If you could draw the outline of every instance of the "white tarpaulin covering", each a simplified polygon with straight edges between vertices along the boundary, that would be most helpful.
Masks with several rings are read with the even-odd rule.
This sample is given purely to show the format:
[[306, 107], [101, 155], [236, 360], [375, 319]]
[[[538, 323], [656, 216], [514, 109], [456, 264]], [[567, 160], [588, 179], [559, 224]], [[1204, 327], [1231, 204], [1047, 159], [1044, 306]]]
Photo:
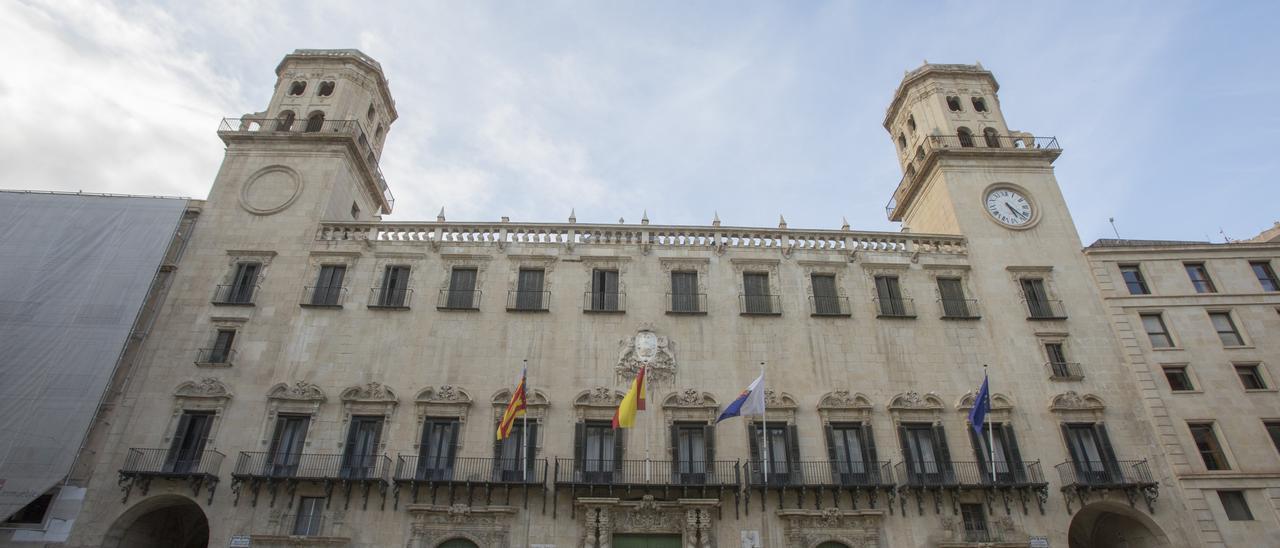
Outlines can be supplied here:
[[9, 516], [61, 481], [70, 469], [149, 288], [184, 211], [187, 201], [179, 199], [0, 192], [0, 520]]

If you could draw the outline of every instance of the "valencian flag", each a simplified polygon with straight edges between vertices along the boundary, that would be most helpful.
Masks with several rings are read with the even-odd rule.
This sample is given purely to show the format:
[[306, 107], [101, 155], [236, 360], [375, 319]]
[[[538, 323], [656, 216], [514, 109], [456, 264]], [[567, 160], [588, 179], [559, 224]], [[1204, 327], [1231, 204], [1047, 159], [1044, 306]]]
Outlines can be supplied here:
[[717, 423], [732, 417], [745, 416], [764, 416], [766, 408], [764, 394], [765, 390], [764, 383], [764, 374], [762, 374], [747, 387], [734, 401], [729, 404], [717, 419]]
[[515, 389], [512, 394], [511, 399], [503, 414], [502, 418], [497, 428], [496, 435], [497, 440], [503, 440], [511, 435], [516, 418], [525, 415], [527, 407], [526, 387], [527, 377], [527, 368], [522, 371], [520, 379]]
[[613, 429], [633, 427], [637, 411], [645, 411], [645, 367], [642, 366], [635, 378], [629, 390], [625, 395], [612, 420]]

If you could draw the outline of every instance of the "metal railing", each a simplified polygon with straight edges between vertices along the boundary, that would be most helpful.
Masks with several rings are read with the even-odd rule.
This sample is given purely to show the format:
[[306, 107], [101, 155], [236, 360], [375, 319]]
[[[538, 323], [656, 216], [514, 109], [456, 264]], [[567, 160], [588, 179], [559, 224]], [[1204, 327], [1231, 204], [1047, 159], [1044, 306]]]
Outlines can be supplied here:
[[507, 311], [529, 311], [544, 312], [549, 310], [551, 291], [530, 291], [508, 290]]
[[555, 458], [555, 484], [563, 485], [663, 486], [718, 487], [740, 485], [740, 467], [737, 461], [608, 460]]
[[1066, 319], [1067, 317], [1062, 300], [1040, 299], [1028, 299], [1024, 297], [1024, 301], [1028, 310], [1028, 319]]
[[1045, 367], [1049, 371], [1051, 379], [1060, 380], [1079, 380], [1084, 378], [1084, 373], [1080, 363], [1074, 362], [1059, 362], [1051, 361], [1045, 363]]
[[912, 160], [907, 165], [906, 170], [893, 194], [885, 207], [887, 217], [892, 220], [897, 212], [900, 203], [915, 191], [912, 182], [917, 175], [923, 172], [924, 165], [935, 152], [943, 150], [972, 149], [993, 153], [1022, 154], [1050, 152], [1052, 154], [1060, 153], [1061, 149], [1056, 137], [971, 135], [963, 138], [957, 135], [939, 135], [937, 136], [926, 136]]
[[991, 528], [990, 524], [983, 523], [983, 529], [966, 529], [963, 533], [963, 541], [970, 543], [982, 543], [1005, 542], [1003, 531]]
[[944, 298], [938, 300], [942, 313], [942, 319], [976, 319], [980, 318], [978, 303], [977, 299], [948, 299]]
[[666, 313], [673, 314], [707, 314], [707, 295], [702, 293], [666, 293], [668, 308]]
[[1063, 486], [1116, 487], [1133, 487], [1154, 484], [1146, 459], [1139, 460], [1077, 461], [1067, 461], [1056, 466]]
[[894, 478], [891, 463], [887, 461], [797, 461], [789, 462], [773, 461], [769, 463], [769, 469], [766, 476], [763, 460], [750, 460], [745, 463], [747, 484], [752, 487], [787, 486], [861, 487], [874, 487], [894, 485]]
[[387, 205], [388, 214], [394, 207], [395, 199], [389, 188], [377, 162], [377, 157], [367, 138], [361, 139], [366, 133], [358, 120], [313, 120], [302, 118], [287, 119], [283, 118], [244, 117], [240, 118], [223, 118], [218, 130], [219, 134], [252, 134], [269, 135], [312, 134], [323, 136], [338, 135], [349, 136], [357, 145], [360, 152], [361, 161], [366, 163]]
[[740, 312], [744, 315], [782, 315], [782, 309], [779, 295], [765, 294], [739, 294], [740, 306]]
[[232, 349], [220, 348], [203, 348], [199, 349], [194, 364], [201, 364], [230, 365], [235, 362], [236, 354], [236, 350]]
[[238, 476], [278, 479], [325, 480], [377, 480], [385, 482], [390, 479], [391, 459], [384, 455], [354, 455], [330, 454], [251, 452], [240, 452], [233, 475]]
[[168, 449], [130, 448], [120, 472], [121, 474], [167, 476], [180, 477], [202, 475], [217, 476], [224, 454], [214, 450], [206, 450], [193, 454], [181, 451], [172, 451]]
[[413, 289], [388, 289], [379, 287], [371, 288], [368, 307], [372, 308], [395, 309], [409, 309], [413, 293]]
[[306, 307], [325, 307], [340, 308], [345, 301], [348, 291], [346, 287], [338, 286], [305, 286], [300, 305]]
[[395, 481], [437, 483], [541, 485], [545, 483], [548, 465], [547, 459], [493, 458], [457, 457], [451, 459], [430, 457], [422, 458], [418, 455], [398, 455], [395, 476]]
[[913, 299], [902, 297], [883, 299], [876, 297], [872, 299], [875, 305], [877, 313], [877, 318], [916, 318], [916, 312]]
[[281, 535], [307, 537], [316, 537], [325, 536], [326, 526], [323, 512], [312, 514], [291, 513], [282, 515], [280, 521]]
[[811, 315], [816, 316], [851, 316], [851, 311], [848, 298], [841, 296], [809, 296]]
[[256, 285], [248, 285], [226, 284], [216, 286], [214, 295], [212, 299], [212, 303], [218, 305], [252, 305], [260, 286]]
[[482, 294], [481, 290], [442, 289], [439, 293], [437, 304], [437, 309], [448, 310], [478, 310]]
[[900, 485], [908, 487], [1007, 487], [1043, 485], [1045, 482], [1039, 461], [1025, 462], [995, 462], [993, 475], [993, 463], [982, 463], [974, 461], [932, 461], [910, 462], [903, 461], [895, 465]]
[[585, 292], [584, 297], [583, 308], [584, 312], [624, 312], [626, 305], [626, 294], [621, 292]]

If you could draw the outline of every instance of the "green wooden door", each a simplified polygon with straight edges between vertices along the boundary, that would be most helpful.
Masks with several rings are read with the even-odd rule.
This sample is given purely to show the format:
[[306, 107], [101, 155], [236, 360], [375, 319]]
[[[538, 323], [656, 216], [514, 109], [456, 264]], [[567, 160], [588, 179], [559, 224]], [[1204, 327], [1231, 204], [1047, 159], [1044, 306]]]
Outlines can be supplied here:
[[438, 548], [479, 548], [474, 543], [464, 539], [452, 539], [440, 544]]
[[613, 536], [613, 548], [681, 548], [681, 535], [628, 535], [618, 534]]

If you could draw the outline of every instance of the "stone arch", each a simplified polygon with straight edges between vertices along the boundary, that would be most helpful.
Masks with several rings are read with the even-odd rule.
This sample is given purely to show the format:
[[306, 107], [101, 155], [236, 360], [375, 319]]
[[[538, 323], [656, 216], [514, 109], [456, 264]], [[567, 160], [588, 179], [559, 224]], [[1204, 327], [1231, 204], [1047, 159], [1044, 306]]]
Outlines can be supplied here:
[[317, 110], [312, 112], [308, 115], [306, 125], [303, 132], [319, 132], [322, 130], [325, 119], [325, 114], [322, 110]]
[[445, 540], [438, 544], [435, 548], [477, 548], [481, 545], [469, 535], [462, 533], [455, 533], [453, 537]]
[[814, 548], [849, 548], [849, 545], [846, 544], [837, 540], [826, 540], [816, 543]]
[[888, 407], [891, 410], [921, 409], [926, 410], [941, 410], [945, 408], [945, 405], [941, 398], [935, 393], [931, 392], [923, 394], [913, 391], [900, 393], [891, 398]]
[[1101, 398], [1093, 394], [1086, 393], [1082, 395], [1072, 391], [1068, 391], [1061, 394], [1056, 395], [1051, 399], [1050, 408], [1053, 411], [1095, 411], [1100, 412], [1105, 409], [1105, 404]]
[[1104, 501], [1087, 504], [1073, 516], [1068, 531], [1068, 548], [1151, 548], [1172, 546], [1170, 539], [1160, 526], [1148, 515], [1121, 503]]
[[187, 497], [173, 494], [163, 494], [141, 500], [118, 516], [102, 539], [101, 547], [108, 548], [205, 548], [209, 545], [209, 521], [197, 502]]

